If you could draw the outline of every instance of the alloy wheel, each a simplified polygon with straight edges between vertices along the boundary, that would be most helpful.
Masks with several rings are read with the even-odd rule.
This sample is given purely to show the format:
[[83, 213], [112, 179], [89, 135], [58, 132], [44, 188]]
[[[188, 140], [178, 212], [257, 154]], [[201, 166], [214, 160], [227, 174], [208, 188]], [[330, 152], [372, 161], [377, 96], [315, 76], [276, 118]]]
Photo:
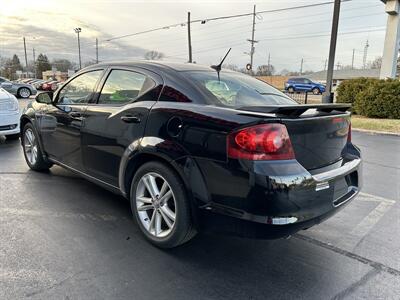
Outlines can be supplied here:
[[30, 92], [28, 88], [21, 88], [19, 91], [20, 96], [24, 98], [28, 98], [30, 96]]
[[137, 211], [140, 221], [147, 232], [156, 237], [160, 238], [168, 236], [174, 227], [176, 218], [176, 202], [174, 194], [169, 184], [162, 176], [154, 172], [144, 174], [137, 185], [136, 194], [136, 205]]
[[36, 139], [32, 129], [29, 128], [25, 131], [24, 136], [24, 149], [26, 156], [26, 157], [31, 165], [35, 165], [35, 164], [37, 160], [38, 151], [38, 147]]

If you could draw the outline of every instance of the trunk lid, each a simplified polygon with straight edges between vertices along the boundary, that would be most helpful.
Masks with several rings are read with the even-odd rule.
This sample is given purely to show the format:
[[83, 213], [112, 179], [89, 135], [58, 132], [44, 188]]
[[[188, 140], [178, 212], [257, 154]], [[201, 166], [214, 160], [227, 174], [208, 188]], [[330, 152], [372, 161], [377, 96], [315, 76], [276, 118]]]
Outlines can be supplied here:
[[346, 112], [350, 105], [332, 104], [319, 104], [317, 105], [304, 105], [286, 106], [246, 107], [240, 109], [254, 112], [273, 113], [280, 118], [281, 122], [286, 125], [295, 154], [296, 159], [305, 169], [310, 170], [320, 168], [336, 162], [342, 158], [343, 151], [346, 146], [348, 137], [350, 121], [350, 113]]

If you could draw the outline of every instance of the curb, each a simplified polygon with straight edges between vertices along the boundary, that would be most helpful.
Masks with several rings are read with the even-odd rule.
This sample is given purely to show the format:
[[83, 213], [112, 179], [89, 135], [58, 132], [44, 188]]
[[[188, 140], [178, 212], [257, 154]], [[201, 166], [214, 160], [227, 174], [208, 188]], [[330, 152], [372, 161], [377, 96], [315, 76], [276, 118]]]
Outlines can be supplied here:
[[352, 128], [352, 131], [368, 133], [374, 135], [385, 135], [396, 136], [400, 136], [400, 133], [388, 132], [384, 131], [368, 130], [366, 129]]

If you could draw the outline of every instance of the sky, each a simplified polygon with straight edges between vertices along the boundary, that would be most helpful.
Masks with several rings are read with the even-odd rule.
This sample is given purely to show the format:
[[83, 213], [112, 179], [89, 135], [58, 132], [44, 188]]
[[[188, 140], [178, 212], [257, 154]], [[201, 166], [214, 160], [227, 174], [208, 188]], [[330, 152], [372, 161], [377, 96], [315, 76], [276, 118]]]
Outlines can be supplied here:
[[[16, 53], [24, 64], [23, 36], [26, 40], [27, 54], [29, 62], [33, 59], [33, 47], [36, 55], [44, 52], [50, 59], [63, 58], [78, 62], [77, 36], [73, 28], [82, 27], [81, 37], [82, 62], [96, 59], [95, 38], [99, 39], [99, 61], [130, 59], [128, 60], [142, 59], [147, 51], [153, 50], [161, 52], [165, 55], [164, 60], [188, 61], [187, 28], [187, 12], [191, 12], [191, 20], [205, 20], [216, 17], [240, 14], [251, 13], [256, 4], [256, 20], [254, 66], [267, 64], [269, 54], [270, 61], [277, 71], [284, 69], [298, 72], [303, 58], [303, 71], [310, 70], [317, 71], [323, 69], [328, 55], [333, 8], [333, 4], [274, 12], [267, 11], [319, 3], [330, 2], [330, 0], [275, 0], [253, 1], [174, 1], [82, 0], [0, 0], [0, 57], [8, 57]], [[384, 4], [379, 0], [353, 0], [341, 3], [341, 11], [336, 56], [336, 63], [343, 65], [351, 65], [353, 50], [355, 48], [355, 67], [362, 67], [364, 49], [367, 39], [369, 43], [367, 62], [382, 55], [387, 17], [384, 11]], [[196, 63], [208, 65], [218, 63], [228, 49], [233, 48], [225, 62], [243, 67], [249, 62], [250, 43], [246, 40], [251, 38], [252, 16], [244, 16], [235, 18], [193, 23], [191, 27], [193, 58]], [[161, 27], [167, 28], [149, 33], [135, 35], [107, 41], [109, 39]], [[173, 27], [166, 27], [172, 24], [179, 24]]]

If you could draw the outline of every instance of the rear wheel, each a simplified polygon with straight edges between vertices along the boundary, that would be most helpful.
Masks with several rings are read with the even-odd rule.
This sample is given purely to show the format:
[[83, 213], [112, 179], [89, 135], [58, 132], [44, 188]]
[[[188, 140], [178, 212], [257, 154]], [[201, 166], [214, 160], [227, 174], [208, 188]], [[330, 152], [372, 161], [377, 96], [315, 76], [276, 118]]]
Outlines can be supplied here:
[[130, 199], [132, 211], [135, 217], [141, 231], [148, 240], [155, 245], [162, 248], [173, 248], [190, 240], [196, 233], [193, 227], [191, 217], [189, 203], [185, 187], [176, 173], [164, 164], [157, 162], [149, 162], [140, 167], [134, 176], [131, 189]]
[[321, 93], [319, 89], [320, 88], [314, 88], [313, 87], [312, 92], [314, 95], [319, 95]]
[[289, 87], [288, 90], [289, 93], [294, 93], [295, 91], [296, 90], [292, 87]]
[[20, 98], [29, 98], [31, 94], [31, 90], [30, 92], [29, 88], [23, 87], [19, 89], [18, 88], [17, 96]]
[[22, 139], [22, 145], [24, 152], [25, 159], [28, 165], [32, 170], [39, 171], [44, 171], [49, 169], [53, 165], [50, 163], [45, 161], [39, 144], [38, 139], [32, 124], [28, 122], [24, 127], [21, 139]]

